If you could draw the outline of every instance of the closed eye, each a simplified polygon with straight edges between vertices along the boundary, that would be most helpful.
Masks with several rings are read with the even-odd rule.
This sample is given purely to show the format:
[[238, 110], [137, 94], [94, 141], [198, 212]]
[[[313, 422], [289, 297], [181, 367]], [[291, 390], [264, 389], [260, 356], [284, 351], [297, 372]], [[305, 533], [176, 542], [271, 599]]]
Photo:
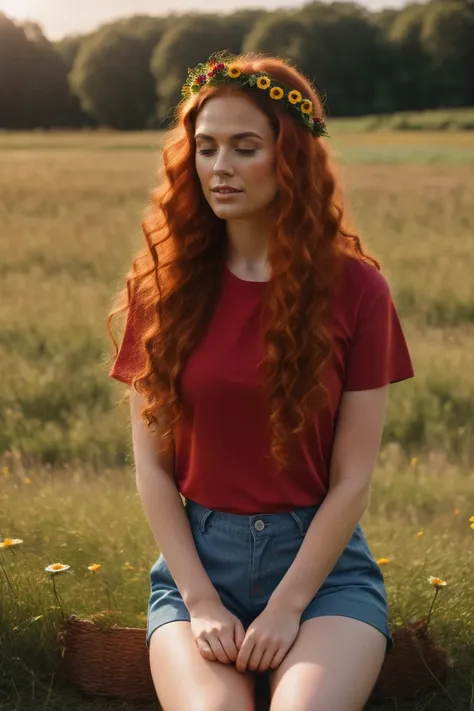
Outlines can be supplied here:
[[[256, 149], [235, 149], [236, 151], [237, 152], [243, 155], [249, 156], [253, 155], [256, 151]], [[215, 153], [215, 149], [201, 149], [197, 152], [201, 155], [206, 156], [211, 155], [214, 151]]]

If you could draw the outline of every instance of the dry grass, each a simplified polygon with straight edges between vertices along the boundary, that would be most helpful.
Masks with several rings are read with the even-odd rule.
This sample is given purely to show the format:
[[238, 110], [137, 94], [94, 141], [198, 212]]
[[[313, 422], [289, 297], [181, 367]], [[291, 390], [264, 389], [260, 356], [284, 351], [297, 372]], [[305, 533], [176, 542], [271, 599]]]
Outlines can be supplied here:
[[[108, 709], [115, 707], [102, 701], [87, 702], [61, 688], [59, 660], [53, 635], [58, 613], [44, 566], [57, 560], [70, 564], [73, 574], [63, 577], [61, 600], [67, 612], [89, 615], [106, 606], [105, 577], [114, 593], [113, 607], [122, 611], [122, 623], [143, 625], [148, 593], [148, 570], [157, 554], [133, 485], [127, 410], [116, 409], [122, 386], [107, 379], [109, 347], [104, 322], [116, 288], [121, 288], [130, 257], [141, 243], [139, 221], [158, 161], [159, 134], [139, 134], [0, 135], [0, 368], [2, 375], [0, 394], [0, 469], [0, 536], [22, 537], [26, 543], [2, 557], [22, 604], [17, 603], [5, 581], [0, 578], [0, 710], [5, 711]], [[339, 171], [350, 196], [353, 218], [369, 249], [380, 259], [391, 286], [413, 357], [417, 378], [393, 387], [371, 505], [362, 523], [375, 556], [392, 559], [384, 569], [394, 625], [428, 610], [432, 592], [425, 578], [432, 573], [449, 581], [435, 608], [432, 631], [450, 648], [456, 664], [450, 686], [418, 704], [385, 705], [383, 709], [472, 711], [474, 654], [473, 535], [467, 519], [474, 514], [474, 313], [473, 250], [474, 136], [467, 134], [343, 134], [334, 139], [334, 153], [342, 158]], [[102, 577], [92, 576], [85, 567], [93, 562], [103, 563]], [[48, 692], [53, 672], [60, 675]]]

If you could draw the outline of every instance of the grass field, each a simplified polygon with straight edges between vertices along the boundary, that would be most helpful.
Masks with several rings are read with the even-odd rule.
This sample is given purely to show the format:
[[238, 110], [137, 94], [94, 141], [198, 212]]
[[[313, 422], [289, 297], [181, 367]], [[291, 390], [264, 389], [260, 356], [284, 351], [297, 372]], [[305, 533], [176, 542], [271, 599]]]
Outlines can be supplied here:
[[[158, 554], [134, 487], [127, 408], [117, 406], [123, 387], [106, 378], [112, 352], [104, 324], [115, 290], [121, 287], [133, 252], [141, 246], [140, 219], [159, 159], [160, 134], [62, 134], [0, 134], [0, 535], [23, 539], [24, 543], [0, 554], [10, 585], [0, 569], [0, 711], [133, 709], [132, 705], [84, 699], [66, 687], [53, 631], [61, 616], [45, 566], [58, 561], [71, 565], [71, 572], [59, 578], [59, 599], [66, 614], [93, 615], [111, 605], [119, 623], [144, 626], [148, 593], [148, 569]], [[429, 611], [433, 591], [427, 581], [429, 575], [441, 576], [449, 583], [437, 599], [432, 622], [433, 635], [449, 648], [455, 665], [448, 684], [416, 703], [389, 702], [380, 711], [474, 710], [474, 533], [468, 521], [474, 514], [474, 253], [473, 247], [474, 133], [352, 133], [335, 128], [332, 147], [350, 201], [352, 217], [369, 250], [378, 258], [389, 281], [413, 357], [417, 378], [393, 386], [370, 507], [362, 521], [373, 555], [391, 560], [384, 568], [393, 627]], [[101, 573], [91, 574], [86, 567], [95, 561], [104, 565]]]
[[398, 112], [388, 115], [370, 115], [349, 119], [345, 118], [337, 119], [331, 119], [331, 123], [337, 124], [338, 130], [351, 133], [358, 132], [415, 131], [420, 132], [431, 131], [463, 132], [474, 129], [474, 110], [470, 108], [451, 108], [420, 111], [410, 111]]

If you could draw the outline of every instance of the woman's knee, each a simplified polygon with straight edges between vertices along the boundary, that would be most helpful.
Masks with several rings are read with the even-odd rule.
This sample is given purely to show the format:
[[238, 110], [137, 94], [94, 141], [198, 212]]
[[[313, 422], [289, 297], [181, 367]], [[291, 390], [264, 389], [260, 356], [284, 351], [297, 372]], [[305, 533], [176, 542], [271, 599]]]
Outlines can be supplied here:
[[168, 623], [154, 631], [150, 640], [150, 667], [156, 692], [163, 711], [235, 711], [254, 711], [255, 684], [253, 676], [249, 673], [244, 675], [238, 672], [233, 664], [224, 664], [220, 662], [206, 660], [200, 653], [193, 637], [189, 622], [179, 622]]

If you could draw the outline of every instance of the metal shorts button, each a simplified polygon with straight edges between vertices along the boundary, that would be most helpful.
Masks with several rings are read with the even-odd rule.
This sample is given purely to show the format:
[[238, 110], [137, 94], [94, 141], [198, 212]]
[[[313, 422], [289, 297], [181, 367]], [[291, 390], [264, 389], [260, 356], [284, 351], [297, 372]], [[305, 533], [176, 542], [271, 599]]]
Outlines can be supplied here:
[[265, 527], [265, 522], [259, 519], [260, 520], [255, 521], [254, 526], [257, 531], [262, 531]]

